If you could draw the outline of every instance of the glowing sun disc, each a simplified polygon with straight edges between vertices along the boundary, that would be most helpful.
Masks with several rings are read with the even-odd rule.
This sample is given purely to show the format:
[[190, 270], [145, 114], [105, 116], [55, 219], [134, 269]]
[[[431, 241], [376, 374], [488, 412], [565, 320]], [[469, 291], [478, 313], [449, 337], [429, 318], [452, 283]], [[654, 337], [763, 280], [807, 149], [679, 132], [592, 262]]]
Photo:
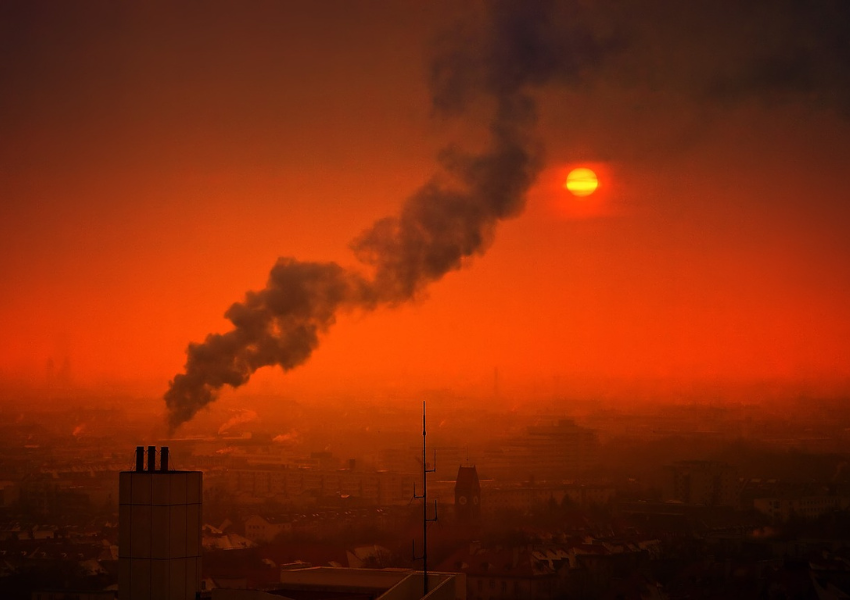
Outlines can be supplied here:
[[590, 195], [598, 188], [598, 180], [596, 175], [591, 169], [585, 168], [576, 168], [568, 174], [564, 187], [573, 194], [581, 197]]

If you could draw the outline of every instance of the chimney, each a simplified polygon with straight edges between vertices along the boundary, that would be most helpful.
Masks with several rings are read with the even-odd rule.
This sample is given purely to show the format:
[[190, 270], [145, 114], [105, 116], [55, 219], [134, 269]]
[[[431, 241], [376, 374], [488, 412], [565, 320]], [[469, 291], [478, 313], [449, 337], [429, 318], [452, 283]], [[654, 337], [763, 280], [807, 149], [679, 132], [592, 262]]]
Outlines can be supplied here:
[[[167, 471], [170, 448], [144, 445], [136, 449], [137, 469], [119, 473], [119, 535], [118, 582], [122, 599], [139, 598], [154, 600], [169, 598], [196, 599], [201, 588], [202, 556], [203, 474], [198, 471]], [[150, 453], [146, 467], [145, 462], [146, 447]], [[147, 487], [147, 494], [139, 494], [139, 489]], [[177, 519], [169, 518], [169, 514], [183, 516]], [[182, 490], [183, 494], [168, 492]], [[136, 593], [144, 589], [144, 594]]]

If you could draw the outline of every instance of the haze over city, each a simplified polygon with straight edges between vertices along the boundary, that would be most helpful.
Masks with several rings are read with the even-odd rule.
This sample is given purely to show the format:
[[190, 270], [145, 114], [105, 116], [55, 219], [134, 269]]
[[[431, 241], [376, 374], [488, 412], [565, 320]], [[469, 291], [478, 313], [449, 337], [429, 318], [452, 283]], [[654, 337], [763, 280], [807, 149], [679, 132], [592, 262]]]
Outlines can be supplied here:
[[[447, 146], [474, 153], [486, 148], [493, 108], [486, 69], [511, 77], [511, 65], [537, 69], [518, 85], [536, 104], [539, 117], [527, 135], [543, 159], [522, 211], [497, 225], [463, 264], [398, 306], [342, 312], [305, 365], [287, 374], [267, 366], [227, 401], [254, 394], [387, 393], [450, 389], [471, 397], [490, 398], [495, 385], [521, 402], [561, 395], [643, 396], [766, 383], [798, 392], [845, 391], [848, 372], [847, 132], [847, 76], [837, 47], [844, 21], [758, 3], [727, 18], [731, 3], [691, 8], [633, 3], [614, 9], [556, 2], [549, 18], [536, 3], [524, 16], [540, 39], [527, 41], [511, 6], [496, 6], [517, 30], [489, 31], [483, 4], [264, 3], [255, 7], [86, 6], [7, 4], [3, 110], [2, 242], [3, 314], [2, 376], [6, 393], [53, 394], [47, 380], [61, 371], [69, 386], [98, 396], [119, 389], [157, 401], [184, 364], [187, 344], [231, 329], [223, 313], [250, 290], [260, 290], [278, 256], [338, 264], [368, 276], [349, 246], [380, 219], [397, 215], [406, 200], [441, 170], [438, 155]], [[563, 188], [567, 172], [578, 165], [597, 169], [598, 192], [580, 199]], [[480, 56], [499, 34], [517, 45], [519, 56]]]

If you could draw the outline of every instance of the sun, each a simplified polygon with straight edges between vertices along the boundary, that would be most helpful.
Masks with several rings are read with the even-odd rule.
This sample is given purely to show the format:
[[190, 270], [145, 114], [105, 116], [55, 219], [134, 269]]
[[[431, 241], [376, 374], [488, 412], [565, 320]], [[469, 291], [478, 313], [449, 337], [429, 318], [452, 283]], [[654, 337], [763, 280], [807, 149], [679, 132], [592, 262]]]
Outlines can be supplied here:
[[598, 187], [598, 180], [596, 174], [591, 169], [585, 168], [576, 168], [568, 174], [564, 187], [569, 191], [576, 196], [583, 197], [592, 194]]

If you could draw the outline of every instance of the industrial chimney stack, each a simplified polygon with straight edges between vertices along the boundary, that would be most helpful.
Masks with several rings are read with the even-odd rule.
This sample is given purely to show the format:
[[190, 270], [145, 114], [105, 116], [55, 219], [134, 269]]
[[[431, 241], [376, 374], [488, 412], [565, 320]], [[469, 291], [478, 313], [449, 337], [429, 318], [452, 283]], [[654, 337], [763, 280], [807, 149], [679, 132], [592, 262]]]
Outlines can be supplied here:
[[201, 563], [201, 539], [202, 473], [197, 471], [183, 471], [169, 470], [169, 448], [160, 448], [160, 464], [158, 470], [156, 463], [157, 448], [138, 446], [135, 453], [135, 470], [119, 473], [119, 600], [194, 600], [200, 589]]

